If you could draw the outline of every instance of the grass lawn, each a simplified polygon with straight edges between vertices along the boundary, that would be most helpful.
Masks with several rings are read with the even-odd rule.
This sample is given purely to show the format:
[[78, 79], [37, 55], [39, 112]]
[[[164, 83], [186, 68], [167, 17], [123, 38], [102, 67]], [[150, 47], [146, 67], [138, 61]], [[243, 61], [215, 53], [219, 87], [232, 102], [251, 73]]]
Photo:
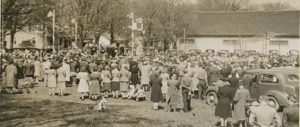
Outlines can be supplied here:
[[92, 127], [97, 126], [106, 127], [124, 127], [128, 126], [133, 127], [142, 127], [140, 126], [151, 127], [157, 126], [162, 127], [189, 127], [193, 125], [185, 124], [166, 119], [145, 116], [137, 115], [132, 111], [136, 110], [136, 106], [132, 106], [126, 105], [125, 107], [120, 105], [112, 105], [109, 107], [111, 111], [107, 112], [97, 112], [89, 110], [88, 109], [89, 104], [83, 104], [79, 103], [69, 102], [50, 100], [40, 100], [20, 97], [16, 97], [12, 96], [1, 97], [0, 110], [0, 123], [1, 127], [15, 127], [34, 126], [39, 127], [48, 126], [52, 127], [57, 126]]

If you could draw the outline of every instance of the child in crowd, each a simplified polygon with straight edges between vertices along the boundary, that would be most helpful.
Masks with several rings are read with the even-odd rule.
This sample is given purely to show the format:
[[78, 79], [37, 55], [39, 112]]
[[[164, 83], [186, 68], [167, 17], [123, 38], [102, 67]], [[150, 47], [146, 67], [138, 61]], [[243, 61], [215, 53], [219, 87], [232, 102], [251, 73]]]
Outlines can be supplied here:
[[145, 96], [146, 97], [144, 89], [143, 90], [142, 86], [138, 85], [140, 86], [137, 86], [137, 88], [134, 92], [133, 97], [135, 97], [136, 101], [145, 100]]
[[128, 99], [132, 98], [136, 89], [135, 89], [134, 85], [130, 85], [130, 87], [129, 91], [127, 95], [127, 98], [130, 98]]
[[107, 106], [106, 108], [107, 104], [107, 102], [104, 96], [103, 97], [102, 95], [100, 100], [96, 102], [96, 104], [94, 108], [94, 110], [99, 112], [100, 111], [101, 112], [107, 110]]

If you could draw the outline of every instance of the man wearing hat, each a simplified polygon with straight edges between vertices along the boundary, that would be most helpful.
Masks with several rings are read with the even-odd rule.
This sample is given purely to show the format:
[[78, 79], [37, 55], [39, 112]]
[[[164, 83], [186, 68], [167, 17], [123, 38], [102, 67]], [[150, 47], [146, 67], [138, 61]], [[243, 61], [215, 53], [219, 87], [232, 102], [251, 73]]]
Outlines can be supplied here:
[[281, 123], [281, 119], [275, 108], [272, 107], [267, 104], [267, 98], [269, 98], [265, 96], [260, 98], [260, 105], [253, 110], [250, 115], [249, 120], [250, 125], [254, 126], [257, 125], [261, 127], [272, 127], [281, 126], [282, 122]]

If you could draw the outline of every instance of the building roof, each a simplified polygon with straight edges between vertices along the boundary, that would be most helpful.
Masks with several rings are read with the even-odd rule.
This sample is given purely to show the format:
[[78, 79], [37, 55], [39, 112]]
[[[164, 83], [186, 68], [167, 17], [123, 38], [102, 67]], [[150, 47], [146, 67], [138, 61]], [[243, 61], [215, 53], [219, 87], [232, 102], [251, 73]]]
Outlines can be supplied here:
[[239, 36], [237, 35], [246, 36], [265, 36], [266, 33], [270, 34], [274, 36], [291, 37], [299, 37], [299, 29], [300, 11], [253, 11], [249, 12], [192, 12], [191, 29], [187, 33], [188, 36]]

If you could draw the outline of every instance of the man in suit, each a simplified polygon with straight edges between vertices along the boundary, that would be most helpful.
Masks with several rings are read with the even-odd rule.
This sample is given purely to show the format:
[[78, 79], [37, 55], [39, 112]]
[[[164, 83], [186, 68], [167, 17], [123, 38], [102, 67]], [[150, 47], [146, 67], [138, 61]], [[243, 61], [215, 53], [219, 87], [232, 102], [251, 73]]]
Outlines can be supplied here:
[[184, 72], [184, 75], [181, 80], [182, 91], [183, 101], [184, 106], [183, 109], [184, 112], [187, 112], [191, 110], [190, 103], [191, 105], [191, 92], [192, 78], [188, 75], [188, 71], [186, 69]]
[[24, 65], [24, 73], [25, 77], [32, 77], [33, 79], [34, 66], [30, 58], [28, 61], [27, 59], [27, 61]]
[[207, 83], [208, 85], [207, 80], [207, 73], [205, 69], [204, 71], [203, 65], [199, 64], [200, 68], [199, 70], [199, 74], [198, 79], [199, 77], [199, 84], [198, 88], [199, 86], [199, 91], [198, 96], [201, 97], [199, 98], [203, 100], [204, 98], [203, 94], [204, 95], [207, 88]]
[[208, 74], [210, 78], [209, 79], [209, 85], [212, 85], [213, 83], [218, 81], [220, 76], [220, 71], [217, 67], [216, 63], [211, 62], [213, 63], [211, 65], [213, 66], [209, 68], [209, 70]]

